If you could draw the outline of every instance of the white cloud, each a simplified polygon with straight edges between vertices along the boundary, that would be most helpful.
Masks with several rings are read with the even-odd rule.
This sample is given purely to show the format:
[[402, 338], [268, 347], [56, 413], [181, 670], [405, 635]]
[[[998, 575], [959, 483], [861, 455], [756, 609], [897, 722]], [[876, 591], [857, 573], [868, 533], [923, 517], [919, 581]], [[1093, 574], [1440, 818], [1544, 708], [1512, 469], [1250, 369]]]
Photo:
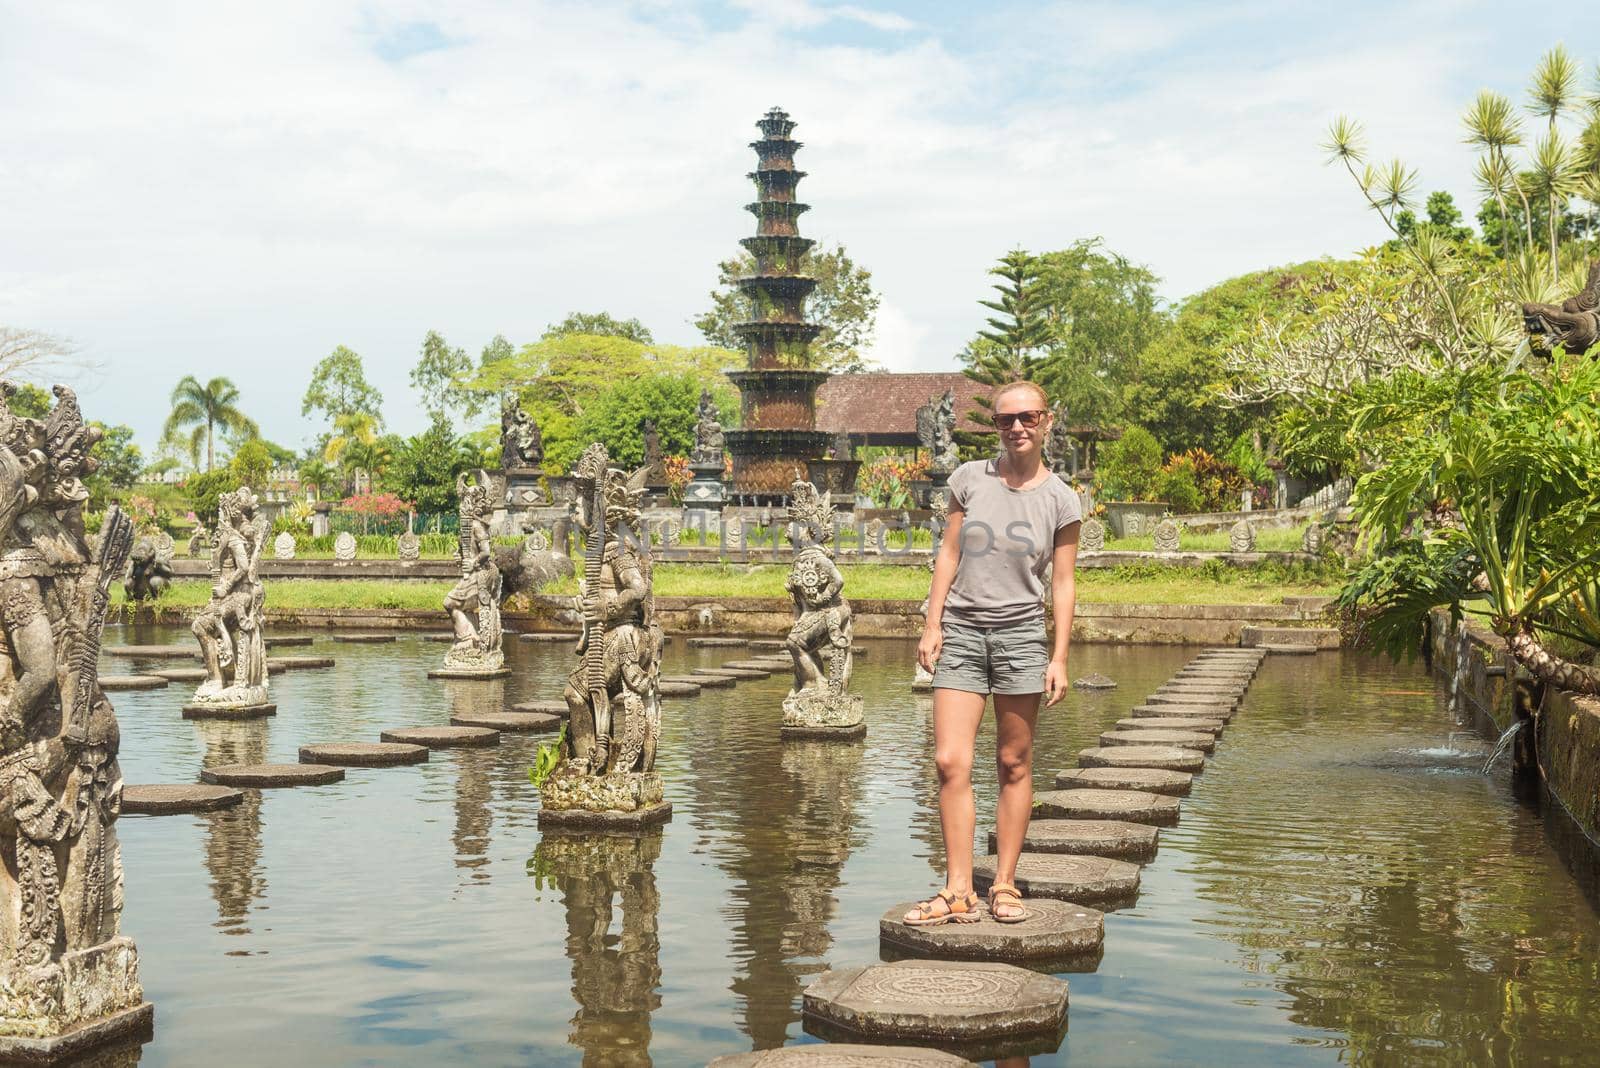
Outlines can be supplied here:
[[[944, 367], [981, 322], [987, 265], [1013, 245], [1045, 250], [1093, 233], [1163, 274], [1174, 297], [1255, 267], [1353, 250], [1380, 237], [1343, 176], [1322, 166], [1317, 144], [1328, 118], [1342, 110], [1369, 118], [1372, 134], [1470, 207], [1469, 155], [1458, 143], [1456, 114], [1482, 79], [1515, 89], [1547, 41], [1506, 42], [1503, 14], [1422, 5], [1321, 25], [1315, 13], [1246, 4], [1187, 14], [1103, 5], [1017, 10], [979, 26], [947, 27], [861, 6], [763, 2], [733, 24], [675, 5], [412, 2], [374, 13], [365, 3], [178, 4], [159, 17], [134, 5], [29, 5], [11, 10], [0, 52], [0, 201], [8, 209], [0, 265], [0, 321], [71, 334], [106, 370], [84, 390], [89, 414], [132, 423], [148, 445], [166, 412], [165, 394], [184, 373], [231, 375], [270, 436], [297, 445], [314, 432], [298, 420], [298, 398], [314, 361], [341, 342], [365, 354], [398, 430], [422, 425], [405, 377], [428, 328], [474, 350], [496, 332], [525, 341], [574, 308], [642, 317], [663, 340], [689, 342], [717, 265], [753, 227], [745, 212], [755, 118], [778, 103], [800, 120], [808, 234], [845, 243], [883, 292], [878, 359], [896, 369]], [[875, 30], [848, 44], [852, 24]]]

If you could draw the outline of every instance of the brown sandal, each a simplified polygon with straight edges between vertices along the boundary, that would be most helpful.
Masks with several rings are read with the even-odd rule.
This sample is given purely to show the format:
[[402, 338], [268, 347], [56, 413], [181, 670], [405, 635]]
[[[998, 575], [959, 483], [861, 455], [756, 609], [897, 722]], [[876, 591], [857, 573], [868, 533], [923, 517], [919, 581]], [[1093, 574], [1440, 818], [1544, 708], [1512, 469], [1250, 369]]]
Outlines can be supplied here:
[[[1022, 898], [1015, 886], [996, 883], [988, 889], [988, 908], [991, 919], [998, 923], [1020, 923], [1032, 917], [1032, 912], [1024, 907]], [[1002, 907], [1021, 909], [1020, 914], [1012, 915], [1001, 915], [996, 912], [997, 897], [1006, 897], [1012, 899], [1008, 902], [1001, 902]]]
[[[976, 894], [970, 892], [959, 898], [947, 889], [941, 889], [933, 898], [917, 904], [914, 910], [918, 915], [904, 918], [903, 923], [909, 926], [937, 926], [949, 923], [976, 923], [982, 918], [978, 911], [980, 902]], [[944, 901], [944, 912], [935, 912], [936, 902]]]

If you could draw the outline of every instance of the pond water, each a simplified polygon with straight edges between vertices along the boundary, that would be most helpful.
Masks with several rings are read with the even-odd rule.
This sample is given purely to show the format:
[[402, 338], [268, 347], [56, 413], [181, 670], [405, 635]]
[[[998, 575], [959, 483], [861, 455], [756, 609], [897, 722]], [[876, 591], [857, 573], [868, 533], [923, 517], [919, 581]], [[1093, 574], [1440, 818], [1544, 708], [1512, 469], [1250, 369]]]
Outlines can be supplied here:
[[[222, 814], [123, 818], [127, 932], [137, 940], [158, 1025], [143, 1064], [451, 1065], [701, 1065], [714, 1055], [801, 1041], [800, 990], [824, 967], [878, 960], [877, 919], [889, 904], [930, 893], [940, 879], [929, 700], [909, 692], [913, 644], [873, 640], [856, 668], [870, 728], [864, 745], [779, 742], [781, 676], [666, 702], [661, 765], [675, 817], [658, 837], [541, 839], [527, 771], [539, 738], [506, 734], [499, 749], [439, 751], [420, 767], [351, 771], [337, 786], [261, 792]], [[1348, 654], [1269, 658], [1144, 878], [1138, 903], [1107, 916], [1104, 957], [1094, 973], [1071, 975], [1070, 1029], [1059, 1051], [1031, 1064], [1545, 1063], [1588, 1059], [1600, 1041], [1600, 920], [1532, 810], [1514, 800], [1503, 777], [1478, 775], [1487, 744], [1460, 731], [1423, 673]], [[274, 676], [277, 718], [255, 723], [191, 723], [178, 717], [190, 687], [113, 694], [123, 726], [123, 769], [128, 783], [192, 781], [204, 764], [294, 760], [302, 743], [376, 739], [381, 728], [446, 723], [453, 710], [558, 696], [571, 647], [507, 641], [511, 680], [479, 683], [427, 680], [445, 647], [412, 637], [384, 645], [336, 644], [322, 636], [311, 651], [338, 657], [336, 668]], [[1090, 645], [1073, 650], [1073, 676], [1099, 670], [1122, 684], [1108, 694], [1075, 694], [1041, 719], [1037, 788], [1192, 655], [1192, 649]], [[688, 650], [679, 638], [666, 651], [669, 673], [742, 657], [744, 650]], [[108, 644], [185, 641], [178, 630], [132, 626], [107, 636]], [[980, 836], [993, 809], [994, 770], [979, 767]], [[108, 655], [107, 673], [149, 666]]]

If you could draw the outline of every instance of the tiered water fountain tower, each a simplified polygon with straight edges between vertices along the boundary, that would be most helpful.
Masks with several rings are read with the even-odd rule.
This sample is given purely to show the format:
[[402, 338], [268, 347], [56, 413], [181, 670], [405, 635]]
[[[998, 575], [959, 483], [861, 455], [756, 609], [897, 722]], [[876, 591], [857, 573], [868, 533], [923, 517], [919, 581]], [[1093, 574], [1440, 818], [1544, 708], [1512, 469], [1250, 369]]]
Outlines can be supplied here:
[[746, 206], [757, 218], [757, 235], [740, 241], [756, 260], [755, 272], [738, 282], [751, 308], [751, 319], [734, 327], [747, 346], [748, 369], [728, 374], [741, 393], [741, 429], [728, 431], [724, 437], [732, 460], [732, 491], [747, 502], [773, 502], [786, 497], [797, 472], [810, 478], [810, 462], [822, 458], [832, 436], [815, 428], [816, 390], [830, 375], [810, 368], [809, 346], [823, 328], [804, 320], [805, 301], [818, 282], [801, 272], [804, 259], [813, 242], [798, 235], [798, 218], [809, 206], [795, 200], [796, 186], [805, 173], [794, 169], [794, 154], [801, 145], [789, 137], [796, 124], [782, 109], [773, 108], [757, 124], [764, 136], [751, 144], [758, 156], [758, 168], [749, 174], [757, 189], [757, 201]]

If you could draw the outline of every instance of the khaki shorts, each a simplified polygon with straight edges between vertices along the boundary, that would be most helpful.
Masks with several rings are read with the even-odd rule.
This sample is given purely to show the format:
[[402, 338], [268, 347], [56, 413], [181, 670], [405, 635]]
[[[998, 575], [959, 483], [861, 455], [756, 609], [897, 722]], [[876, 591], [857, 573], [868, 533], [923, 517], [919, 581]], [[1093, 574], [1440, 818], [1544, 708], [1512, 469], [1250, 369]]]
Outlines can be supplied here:
[[1049, 648], [1044, 620], [1039, 619], [1001, 627], [984, 628], [946, 621], [942, 625], [943, 640], [932, 683], [934, 688], [946, 688], [981, 694], [1035, 694], [1044, 692], [1044, 680], [1049, 661]]

